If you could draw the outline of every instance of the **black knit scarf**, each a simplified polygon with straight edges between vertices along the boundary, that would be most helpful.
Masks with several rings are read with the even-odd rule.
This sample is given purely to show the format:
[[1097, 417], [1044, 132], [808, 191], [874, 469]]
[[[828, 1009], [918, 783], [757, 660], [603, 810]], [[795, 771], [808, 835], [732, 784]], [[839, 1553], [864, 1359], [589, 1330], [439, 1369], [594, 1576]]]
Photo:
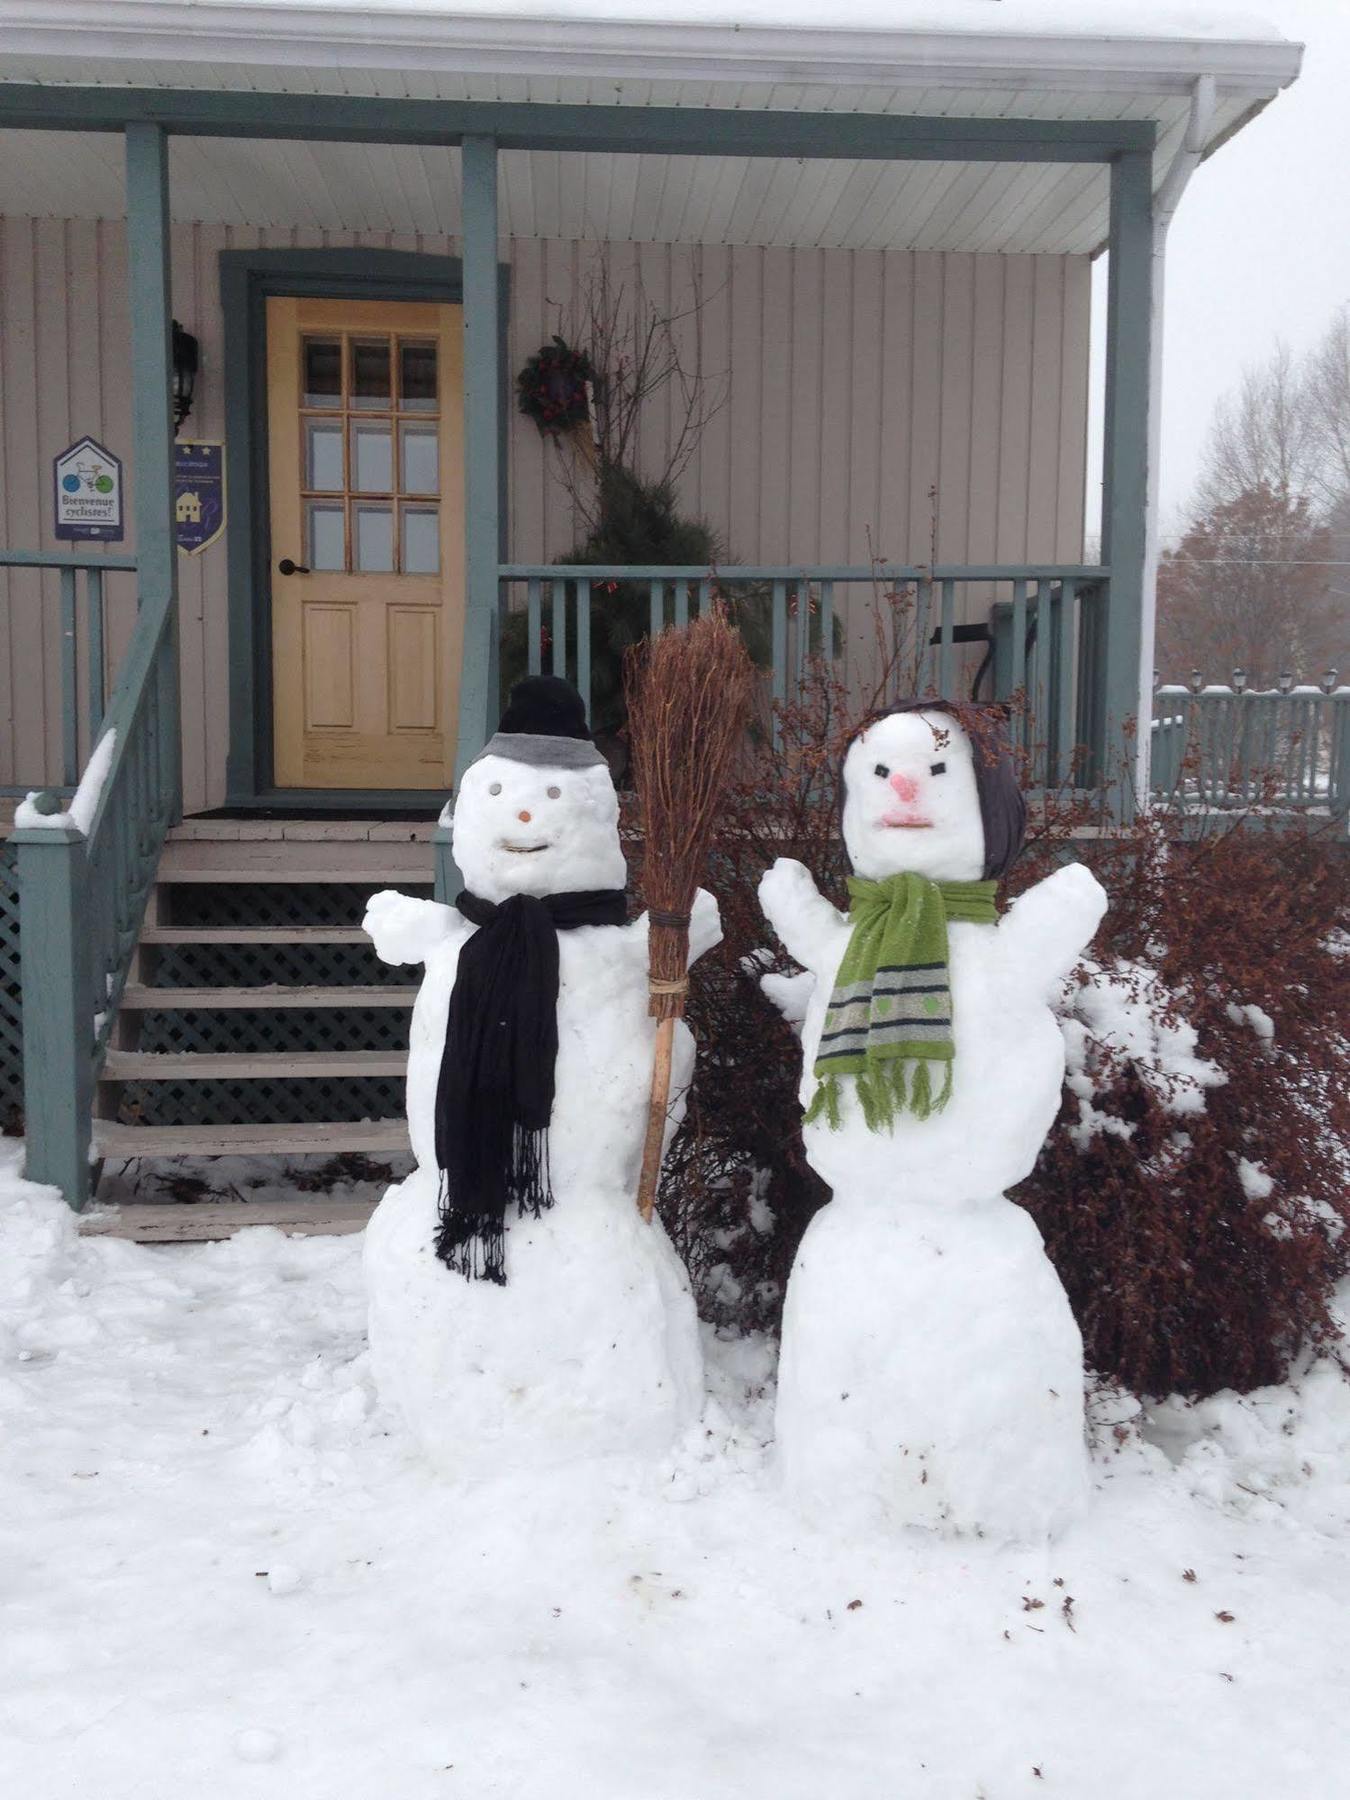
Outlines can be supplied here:
[[451, 997], [436, 1099], [436, 1154], [441, 1180], [436, 1254], [447, 1267], [468, 1277], [505, 1283], [505, 1229], [509, 1207], [536, 1217], [552, 1203], [548, 1168], [547, 1133], [555, 1091], [559, 957], [557, 931], [587, 925], [623, 925], [627, 918], [623, 890], [592, 890], [537, 898], [519, 894], [497, 905], [462, 891], [455, 904], [478, 929], [462, 947]]

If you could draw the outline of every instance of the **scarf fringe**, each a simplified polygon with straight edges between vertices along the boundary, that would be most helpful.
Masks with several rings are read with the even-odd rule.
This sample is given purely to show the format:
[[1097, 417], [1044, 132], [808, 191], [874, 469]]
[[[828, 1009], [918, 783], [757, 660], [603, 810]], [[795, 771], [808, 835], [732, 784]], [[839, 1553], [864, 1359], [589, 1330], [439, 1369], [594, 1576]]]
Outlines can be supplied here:
[[922, 1121], [943, 1110], [950, 1100], [953, 1084], [953, 1064], [949, 1058], [942, 1061], [944, 1071], [941, 1088], [934, 1093], [933, 1059], [927, 1058], [890, 1059], [866, 1068], [855, 1076], [828, 1075], [820, 1079], [804, 1120], [807, 1125], [823, 1119], [833, 1132], [842, 1126], [842, 1080], [852, 1080], [867, 1128], [873, 1132], [887, 1132], [894, 1128], [898, 1115], [907, 1113]]
[[[505, 1256], [506, 1219], [502, 1214], [467, 1211], [453, 1202], [446, 1173], [441, 1170], [438, 1192], [438, 1225], [434, 1246], [436, 1257], [450, 1270], [472, 1280], [485, 1280], [498, 1285], [506, 1285]], [[510, 1177], [510, 1198], [515, 1200], [517, 1217], [538, 1217], [553, 1204], [549, 1164], [549, 1136], [547, 1128], [534, 1130], [518, 1125], [514, 1128]]]

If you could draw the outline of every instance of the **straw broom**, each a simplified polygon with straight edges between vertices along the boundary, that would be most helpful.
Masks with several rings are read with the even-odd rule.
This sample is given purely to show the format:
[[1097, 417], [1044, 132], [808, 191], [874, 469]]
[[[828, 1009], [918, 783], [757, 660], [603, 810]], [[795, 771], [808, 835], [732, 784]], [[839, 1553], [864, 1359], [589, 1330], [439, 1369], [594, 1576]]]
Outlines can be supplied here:
[[750, 657], [720, 603], [685, 628], [668, 630], [628, 652], [625, 669], [632, 756], [645, 839], [643, 894], [649, 917], [649, 1012], [658, 1022], [651, 1096], [637, 1206], [644, 1220], [652, 1218], [668, 1109], [675, 1021], [686, 1011], [690, 912], [705, 863], [722, 794], [748, 719], [755, 679]]

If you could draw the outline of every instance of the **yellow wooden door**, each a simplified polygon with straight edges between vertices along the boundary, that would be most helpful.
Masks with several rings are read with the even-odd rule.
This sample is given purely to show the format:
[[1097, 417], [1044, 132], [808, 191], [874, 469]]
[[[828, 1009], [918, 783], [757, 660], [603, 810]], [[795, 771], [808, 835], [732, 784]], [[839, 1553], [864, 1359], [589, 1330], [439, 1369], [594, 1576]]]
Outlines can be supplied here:
[[267, 335], [275, 782], [278, 787], [443, 789], [451, 782], [463, 624], [462, 308], [440, 304], [268, 298]]

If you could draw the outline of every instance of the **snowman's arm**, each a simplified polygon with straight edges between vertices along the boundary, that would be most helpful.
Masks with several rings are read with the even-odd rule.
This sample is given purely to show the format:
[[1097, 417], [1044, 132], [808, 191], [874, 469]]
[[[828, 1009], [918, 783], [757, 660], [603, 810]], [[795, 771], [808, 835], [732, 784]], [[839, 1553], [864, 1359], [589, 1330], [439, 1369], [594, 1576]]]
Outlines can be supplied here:
[[1004, 964], [1014, 979], [1033, 991], [1048, 996], [1074, 968], [1098, 928], [1108, 904], [1106, 894], [1091, 872], [1077, 863], [1063, 866], [1015, 900], [998, 926], [997, 939]]
[[691, 909], [688, 962], [690, 966], [722, 941], [723, 935], [718, 902], [711, 893], [700, 888], [696, 892]]
[[394, 965], [423, 963], [435, 948], [468, 930], [467, 922], [456, 909], [437, 902], [410, 897], [393, 890], [384, 890], [371, 896], [363, 921], [363, 928], [372, 941], [380, 960]]
[[806, 969], [818, 971], [830, 960], [832, 953], [841, 949], [851, 930], [848, 919], [818, 892], [814, 879], [804, 865], [794, 859], [779, 858], [760, 880], [758, 892], [762, 910], [790, 955]]
[[[690, 913], [688, 967], [721, 942], [723, 936], [718, 905], [714, 895], [700, 888], [695, 894]], [[649, 914], [644, 912], [626, 928], [627, 941], [632, 951], [645, 966], [649, 953]]]

